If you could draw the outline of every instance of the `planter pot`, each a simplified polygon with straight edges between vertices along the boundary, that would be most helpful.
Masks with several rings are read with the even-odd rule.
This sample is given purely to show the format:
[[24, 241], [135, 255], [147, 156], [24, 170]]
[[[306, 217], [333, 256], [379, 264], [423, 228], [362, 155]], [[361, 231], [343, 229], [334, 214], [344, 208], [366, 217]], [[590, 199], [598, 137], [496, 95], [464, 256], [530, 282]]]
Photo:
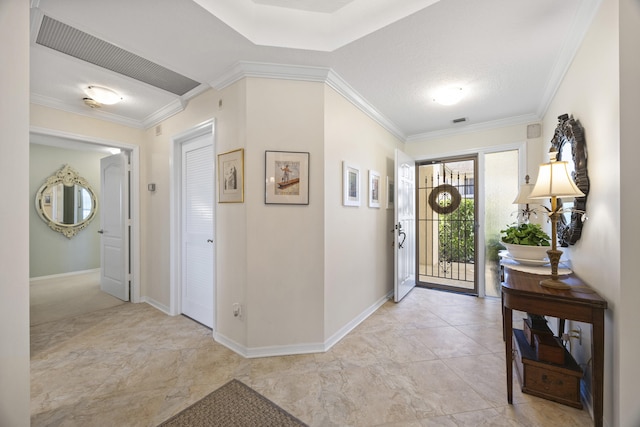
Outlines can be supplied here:
[[506, 247], [508, 252], [512, 258], [516, 259], [529, 260], [543, 260], [548, 259], [547, 250], [551, 250], [551, 246], [536, 246], [522, 245], [510, 244], [502, 242], [502, 244]]

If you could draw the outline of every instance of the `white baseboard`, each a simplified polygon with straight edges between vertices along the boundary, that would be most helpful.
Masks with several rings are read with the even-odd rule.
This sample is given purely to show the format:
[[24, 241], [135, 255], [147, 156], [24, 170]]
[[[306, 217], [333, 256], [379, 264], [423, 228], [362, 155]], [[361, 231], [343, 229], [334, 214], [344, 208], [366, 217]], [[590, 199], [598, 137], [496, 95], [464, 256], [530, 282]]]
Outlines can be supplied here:
[[324, 344], [324, 351], [328, 350], [341, 340], [367, 318], [385, 303], [394, 295], [392, 290], [388, 294], [381, 298], [355, 318], [332, 335]]
[[171, 316], [171, 314], [169, 308], [163, 304], [160, 303], [149, 297], [145, 296], [140, 298], [140, 302], [146, 303], [150, 305], [168, 315]]
[[219, 333], [214, 331], [213, 336], [214, 340], [240, 355], [246, 358], [254, 358], [315, 353], [322, 353], [327, 351], [342, 339], [350, 332], [372, 314], [387, 301], [391, 298], [394, 292], [390, 292], [380, 299], [339, 330], [323, 343], [314, 343], [294, 345], [255, 347], [249, 348], [238, 343]]
[[77, 271], [70, 272], [57, 274], [44, 276], [32, 277], [29, 279], [31, 283], [32, 282], [36, 281], [54, 279], [73, 276], [78, 275], [93, 273], [100, 272], [100, 268], [95, 268], [97, 269], [92, 269]]

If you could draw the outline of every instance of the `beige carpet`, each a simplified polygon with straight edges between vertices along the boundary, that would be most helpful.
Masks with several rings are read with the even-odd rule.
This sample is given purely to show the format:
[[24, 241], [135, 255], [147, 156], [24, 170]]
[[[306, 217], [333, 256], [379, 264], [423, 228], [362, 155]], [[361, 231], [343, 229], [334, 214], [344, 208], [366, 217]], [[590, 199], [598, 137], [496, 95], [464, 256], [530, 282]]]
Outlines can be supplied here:
[[229, 382], [194, 404], [160, 425], [160, 427], [211, 427], [215, 426], [226, 427], [294, 427], [307, 426], [305, 424], [263, 396], [241, 382], [234, 379]]
[[96, 270], [80, 274], [56, 277], [45, 279], [35, 279], [30, 282], [30, 322], [32, 326], [77, 316], [116, 306], [124, 302], [100, 290], [100, 271]]

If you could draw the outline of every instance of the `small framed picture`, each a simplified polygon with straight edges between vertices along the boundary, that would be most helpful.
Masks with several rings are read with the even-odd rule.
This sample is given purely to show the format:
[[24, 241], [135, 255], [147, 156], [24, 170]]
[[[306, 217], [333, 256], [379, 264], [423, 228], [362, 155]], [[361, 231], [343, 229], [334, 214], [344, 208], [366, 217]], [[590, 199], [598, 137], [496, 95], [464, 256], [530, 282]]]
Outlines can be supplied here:
[[358, 166], [351, 164], [347, 162], [343, 162], [343, 206], [360, 206], [361, 202], [360, 189], [360, 170]]
[[381, 178], [379, 173], [373, 170], [369, 170], [369, 207], [374, 208], [380, 208], [381, 186]]
[[218, 199], [219, 203], [242, 203], [244, 200], [244, 149], [238, 149], [218, 155]]
[[304, 152], [265, 151], [265, 204], [288, 204], [309, 205], [309, 169], [310, 153]]
[[386, 209], [393, 209], [394, 205], [394, 181], [388, 175], [386, 178]]

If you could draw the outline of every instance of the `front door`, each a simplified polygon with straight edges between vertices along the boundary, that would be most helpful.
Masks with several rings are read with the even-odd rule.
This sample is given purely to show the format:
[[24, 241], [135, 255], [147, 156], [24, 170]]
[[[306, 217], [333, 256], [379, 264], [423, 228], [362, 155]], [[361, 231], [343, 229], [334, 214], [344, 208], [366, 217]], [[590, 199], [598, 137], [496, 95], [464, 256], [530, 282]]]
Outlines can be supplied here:
[[182, 241], [181, 252], [182, 256], [181, 279], [181, 313], [211, 328], [214, 323], [214, 189], [214, 158], [211, 134], [204, 134], [182, 144], [182, 176], [181, 229]]
[[101, 262], [100, 289], [124, 301], [130, 301], [129, 258], [129, 232], [128, 157], [124, 152], [101, 159], [101, 191], [100, 204]]
[[416, 232], [415, 215], [415, 161], [402, 151], [396, 150], [395, 154], [394, 221], [395, 242], [394, 247], [394, 264], [395, 268], [394, 281], [394, 301], [398, 302], [414, 288], [416, 280], [415, 267], [416, 241], [415, 236]]
[[418, 216], [419, 220], [418, 245], [418, 285], [426, 287], [457, 291], [477, 295], [478, 291], [477, 271], [476, 220], [477, 205], [476, 200], [476, 173], [477, 156], [432, 160], [418, 165]]

